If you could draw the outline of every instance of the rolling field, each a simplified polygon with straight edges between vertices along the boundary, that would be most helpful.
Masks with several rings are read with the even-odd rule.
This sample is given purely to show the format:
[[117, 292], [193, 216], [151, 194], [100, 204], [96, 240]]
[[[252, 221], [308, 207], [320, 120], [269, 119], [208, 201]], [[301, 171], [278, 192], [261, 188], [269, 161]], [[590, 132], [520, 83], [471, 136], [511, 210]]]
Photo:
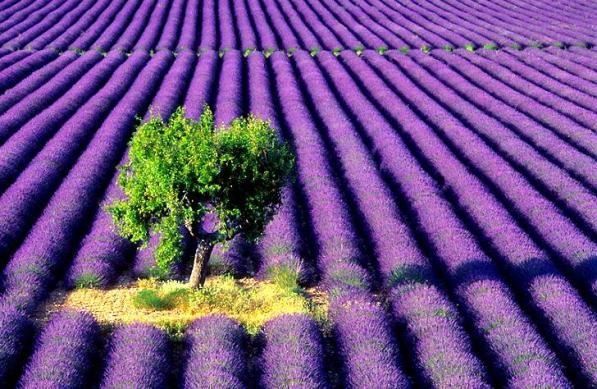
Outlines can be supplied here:
[[[596, 1], [371, 0], [81, 0], [0, 0], [0, 387], [47, 388], [127, 387], [134, 388], [374, 388], [597, 387], [597, 54]], [[299, 268], [300, 284], [322, 290], [329, 298], [329, 329], [305, 314], [281, 316], [268, 322], [256, 338], [248, 335], [241, 325], [223, 316], [202, 317], [186, 329], [183, 342], [171, 340], [164, 331], [140, 323], [106, 330], [86, 313], [62, 312], [40, 322], [35, 319], [53, 293], [74, 288], [81, 279], [92, 277], [102, 287], [113, 287], [124, 277], [145, 276], [153, 263], [152, 244], [140, 250], [119, 236], [102, 205], [123, 196], [117, 183], [117, 166], [127, 160], [127, 144], [139, 120], [153, 112], [167, 119], [180, 104], [191, 118], [198, 119], [205, 103], [213, 108], [217, 124], [227, 124], [237, 116], [250, 114], [269, 120], [296, 153], [296, 180], [284, 190], [284, 203], [257, 246], [246, 247], [240, 238], [220, 258], [233, 274], [267, 279], [277, 267]]]

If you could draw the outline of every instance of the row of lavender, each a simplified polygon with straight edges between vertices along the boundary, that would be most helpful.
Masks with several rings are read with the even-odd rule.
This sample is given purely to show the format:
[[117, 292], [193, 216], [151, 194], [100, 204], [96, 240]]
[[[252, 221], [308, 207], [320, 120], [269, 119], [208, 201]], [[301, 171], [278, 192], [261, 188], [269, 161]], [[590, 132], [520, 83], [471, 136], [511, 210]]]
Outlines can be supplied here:
[[[374, 379], [386, 388], [407, 385], [409, 374], [415, 381], [441, 385], [482, 385], [496, 381], [514, 385], [551, 384], [566, 387], [568, 376], [579, 382], [594, 382], [595, 317], [586, 303], [594, 298], [594, 215], [591, 174], [595, 161], [593, 133], [583, 121], [595, 114], [586, 108], [580, 122], [569, 106], [534, 100], [549, 97], [540, 89], [530, 88], [537, 78], [549, 80], [562, 91], [551, 98], [591, 100], [592, 96], [570, 85], [554, 75], [561, 67], [545, 59], [545, 72], [525, 66], [524, 53], [501, 53], [500, 82], [487, 83], [481, 70], [497, 61], [483, 61], [466, 53], [383, 57], [367, 52], [362, 59], [347, 51], [340, 60], [324, 52], [314, 59], [302, 52], [289, 59], [279, 52], [267, 60], [257, 53], [243, 60], [240, 52], [230, 52], [220, 61], [214, 52], [198, 58], [188, 52], [175, 57], [165, 51], [151, 58], [139, 52], [127, 59], [116, 53], [102, 61], [90, 52], [72, 63], [92, 68], [77, 83], [80, 87], [46, 103], [58, 113], [67, 110], [49, 129], [27, 118], [26, 101], [43, 105], [43, 92], [31, 94], [0, 120], [27, 122], [14, 135], [7, 131], [5, 145], [32, 148], [24, 158], [25, 169], [0, 198], [8, 222], [2, 226], [6, 254], [28, 233], [6, 268], [2, 303], [32, 309], [64, 274], [79, 241], [86, 220], [95, 212], [95, 219], [68, 272], [71, 283], [83, 274], [94, 274], [106, 284], [122, 269], [151, 257], [140, 254], [133, 260], [133, 251], [114, 234], [105, 213], [96, 210], [98, 201], [119, 195], [113, 183], [106, 192], [115, 165], [125, 157], [124, 146], [135, 113], [143, 112], [155, 94], [153, 103], [165, 117], [179, 103], [185, 104], [191, 117], [197, 117], [204, 101], [214, 104], [219, 123], [248, 111], [270, 119], [294, 146], [299, 164], [299, 178], [295, 188], [289, 188], [281, 214], [270, 226], [262, 248], [264, 270], [279, 263], [296, 267], [302, 245], [297, 213], [305, 212], [316, 240], [311, 261], [302, 262], [303, 268], [316, 267], [333, 300], [330, 308], [347, 381], [358, 388]], [[530, 85], [507, 85], [507, 67], [515, 65]], [[386, 313], [369, 292], [386, 290], [392, 309]], [[466, 77], [470, 87], [460, 91], [437, 80]], [[418, 351], [411, 362], [397, 354], [397, 341]], [[83, 108], [71, 105], [77, 96], [86, 96]], [[582, 367], [577, 371], [563, 371], [559, 365]], [[104, 75], [118, 67], [109, 81]], [[540, 133], [525, 133], [526, 125]], [[38, 186], [48, 175], [48, 186]], [[451, 60], [452, 69], [441, 64]], [[387, 319], [390, 312], [397, 326]], [[565, 133], [571, 124], [576, 131]]]
[[[135, 324], [116, 327], [107, 339], [102, 336], [100, 328], [91, 315], [82, 312], [66, 311], [54, 314], [38, 333], [26, 317], [14, 310], [3, 308], [0, 312], [0, 382], [4, 388], [16, 385], [21, 388], [82, 388], [86, 387], [117, 388], [127, 387], [146, 388], [182, 387], [187, 388], [211, 387], [224, 388], [245, 388], [258, 381], [259, 387], [276, 388], [300, 385], [311, 388], [325, 388], [330, 386], [325, 368], [323, 338], [318, 326], [311, 318], [301, 315], [282, 316], [267, 323], [256, 338], [250, 340], [240, 325], [224, 316], [212, 316], [196, 319], [185, 332], [182, 350], [162, 331], [149, 325]], [[249, 342], [252, 350], [259, 350], [255, 355], [249, 356]]]
[[[470, 44], [480, 46], [492, 43], [502, 46], [526, 46], [540, 44], [595, 45], [596, 37], [590, 16], [595, 12], [595, 5], [589, 1], [560, 3], [557, 8], [546, 1], [529, 3], [521, 1], [501, 0], [486, 4], [475, 0], [419, 1], [404, 3], [385, 0], [356, 1], [352, 0], [246, 0], [242, 1], [190, 0], [79, 1], [71, 0], [59, 3], [46, 0], [23, 0], [12, 4], [0, 5], [0, 46], [7, 48], [57, 49], [63, 51], [69, 48], [79, 50], [100, 49], [145, 50], [252, 49], [309, 49], [366, 48], [437, 47], [463, 47]], [[163, 33], [156, 39], [156, 31]]]

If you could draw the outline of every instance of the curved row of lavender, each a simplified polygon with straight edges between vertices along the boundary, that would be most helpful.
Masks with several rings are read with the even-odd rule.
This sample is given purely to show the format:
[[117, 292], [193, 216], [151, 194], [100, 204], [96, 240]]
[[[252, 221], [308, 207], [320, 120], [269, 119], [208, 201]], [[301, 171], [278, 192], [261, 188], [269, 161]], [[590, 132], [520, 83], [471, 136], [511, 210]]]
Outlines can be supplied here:
[[[417, 1], [404, 4], [386, 0], [335, 0], [331, 1], [311, 0], [249, 0], [245, 2], [189, 1], [180, 0], [158, 1], [154, 0], [116, 1], [68, 1], [60, 3], [37, 0], [27, 5], [25, 1], [0, 11], [0, 46], [11, 49], [35, 49], [53, 48], [61, 51], [69, 49], [86, 50], [93, 48], [101, 50], [181, 50], [218, 49], [261, 50], [298, 48], [307, 49], [367, 48], [371, 49], [432, 46], [437, 48], [492, 44], [503, 46], [531, 46], [539, 44], [592, 45], [597, 44], [591, 20], [586, 17], [596, 10], [588, 3], [571, 2], [559, 5], [557, 13], [547, 1], [513, 4], [506, 0], [495, 2], [482, 9], [474, 0], [458, 1]], [[164, 32], [159, 39], [154, 38], [156, 29]]]

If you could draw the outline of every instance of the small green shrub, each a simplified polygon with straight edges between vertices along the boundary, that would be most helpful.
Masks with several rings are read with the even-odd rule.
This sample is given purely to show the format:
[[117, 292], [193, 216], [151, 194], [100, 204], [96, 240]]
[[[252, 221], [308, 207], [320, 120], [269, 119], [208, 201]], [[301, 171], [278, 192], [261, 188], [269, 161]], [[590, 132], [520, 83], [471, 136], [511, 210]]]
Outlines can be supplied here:
[[315, 57], [321, 50], [322, 49], [318, 47], [315, 47], [311, 48], [309, 52], [312, 57]]
[[410, 48], [408, 46], [404, 46], [399, 49], [399, 50], [401, 53], [406, 54], [410, 51]]
[[377, 53], [381, 55], [383, 55], [388, 51], [388, 47], [384, 45], [377, 48]]
[[443, 49], [448, 52], [453, 52], [454, 50], [454, 46], [450, 44], [448, 44], [443, 46]]
[[285, 265], [271, 267], [268, 272], [268, 277], [270, 281], [282, 288], [297, 293], [301, 292], [302, 288], [299, 286], [298, 282], [300, 275], [300, 269], [298, 266], [295, 268]]
[[468, 44], [464, 44], [466, 45], [464, 46], [466, 50], [470, 52], [474, 52], [476, 48], [475, 44], [473, 43], [466, 43]]
[[243, 51], [243, 56], [246, 57], [247, 57], [257, 49], [254, 48], [248, 48]]
[[141, 309], [162, 310], [167, 310], [173, 308], [175, 304], [175, 298], [180, 294], [176, 291], [173, 291], [163, 294], [155, 290], [149, 289], [141, 289], [133, 297], [133, 302], [134, 306]]
[[354, 47], [354, 51], [359, 57], [364, 52], [365, 48], [362, 44], [358, 44], [358, 45]]
[[332, 49], [332, 54], [335, 56], [339, 56], [341, 52], [343, 49], [340, 47], [334, 47], [336, 48]]
[[400, 266], [392, 271], [388, 281], [390, 288], [400, 285], [414, 283], [424, 283], [428, 277], [420, 267], [406, 266]]
[[93, 274], [83, 274], [77, 278], [74, 283], [76, 288], [94, 288], [100, 286], [101, 281], [99, 277], [97, 275]]
[[80, 56], [80, 55], [84, 54], [84, 50], [83, 50], [79, 48], [76, 48], [72, 47], [68, 49], [68, 50], [73, 52]]
[[498, 50], [498, 48], [497, 44], [493, 42], [489, 42], [489, 43], [484, 44], [483, 48], [486, 50]]
[[430, 53], [431, 49], [432, 48], [428, 45], [426, 44], [422, 46], [421, 46], [420, 50], [424, 53], [426, 54]]

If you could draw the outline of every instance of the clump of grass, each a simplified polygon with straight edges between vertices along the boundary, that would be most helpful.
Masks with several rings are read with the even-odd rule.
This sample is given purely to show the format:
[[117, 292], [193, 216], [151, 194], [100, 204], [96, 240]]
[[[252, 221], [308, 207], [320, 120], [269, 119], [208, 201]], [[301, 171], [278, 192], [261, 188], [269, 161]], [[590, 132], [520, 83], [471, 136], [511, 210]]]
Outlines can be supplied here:
[[281, 265], [279, 266], [274, 266], [268, 270], [268, 280], [282, 288], [288, 290], [292, 291], [295, 293], [303, 293], [303, 288], [299, 285], [298, 281], [300, 277], [300, 270], [299, 266], [293, 267], [286, 265]]
[[404, 46], [399, 49], [399, 50], [401, 53], [406, 54], [410, 51], [410, 48], [408, 46]]
[[322, 50], [318, 47], [314, 47], [312, 48], [311, 48], [309, 52], [312, 57], [314, 57]]
[[263, 52], [263, 54], [265, 58], [269, 58], [275, 51], [275, 49], [273, 48], [266, 48]]
[[497, 44], [493, 42], [491, 42], [484, 44], [483, 47], [486, 50], [498, 50], [498, 48]]
[[71, 47], [67, 50], [71, 51], [80, 56], [80, 55], [84, 54], [84, 50], [83, 50], [79, 48], [73, 47]]
[[381, 46], [377, 48], [377, 53], [381, 55], [383, 55], [388, 51], [388, 47], [384, 45]]
[[359, 57], [364, 52], [365, 48], [362, 44], [358, 44], [358, 45], [354, 47], [354, 51]]
[[317, 292], [304, 290], [297, 283], [298, 269], [281, 268], [271, 273], [272, 281], [258, 281], [251, 279], [237, 280], [230, 276], [218, 276], [208, 278], [204, 287], [200, 289], [189, 288], [186, 284], [176, 281], [159, 281], [155, 279], [141, 280], [133, 284], [109, 290], [95, 289], [77, 289], [70, 293], [63, 303], [63, 307], [90, 311], [102, 325], [111, 325], [138, 322], [151, 324], [161, 328], [173, 335], [181, 334], [188, 324], [198, 317], [214, 314], [222, 314], [238, 320], [250, 334], [256, 334], [266, 321], [283, 314], [296, 313], [309, 314], [321, 321], [326, 317], [327, 303], [325, 298], [320, 297], [316, 299], [307, 297]]
[[420, 50], [424, 53], [426, 54], [430, 53], [431, 49], [431, 47], [430, 46], [425, 44], [426, 45], [421, 46]]
[[100, 278], [97, 275], [93, 274], [83, 274], [77, 278], [74, 283], [76, 289], [77, 288], [95, 288], [100, 286], [101, 282]]
[[424, 283], [428, 278], [428, 274], [426, 274], [425, 270], [419, 267], [409, 266], [399, 266], [392, 271], [388, 283], [391, 288], [398, 285], [409, 284], [413, 284]]
[[474, 52], [476, 48], [474, 43], [468, 43], [464, 45], [464, 47], [467, 51]]
[[332, 54], [337, 57], [338, 56], [339, 56], [342, 50], [342, 48], [340, 47], [334, 47], [336, 48], [332, 49]]
[[447, 44], [443, 46], [443, 49], [448, 52], [453, 52], [454, 50], [454, 46], [450, 44]]
[[243, 52], [243, 56], [246, 57], [247, 57], [257, 49], [254, 48], [246, 48]]

